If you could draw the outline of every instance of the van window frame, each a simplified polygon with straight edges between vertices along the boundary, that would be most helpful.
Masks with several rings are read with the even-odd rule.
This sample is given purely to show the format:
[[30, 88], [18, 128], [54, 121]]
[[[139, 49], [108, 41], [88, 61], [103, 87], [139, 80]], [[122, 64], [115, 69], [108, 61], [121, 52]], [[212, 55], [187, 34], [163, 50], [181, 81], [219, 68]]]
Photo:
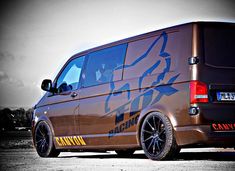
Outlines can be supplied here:
[[[86, 53], [86, 57], [83, 64], [83, 68], [81, 74], [81, 75], [85, 73], [87, 69], [88, 59], [89, 61], [90, 55], [90, 54], [100, 51], [111, 48], [122, 45], [126, 45], [126, 47], [123, 59], [122, 63], [123, 62], [121, 66], [122, 66], [120, 75], [120, 79], [118, 80], [112, 81], [113, 82], [122, 81], [124, 76], [124, 67], [126, 59], [126, 56], [128, 48], [129, 42], [125, 42], [127, 43], [114, 44], [116, 45], [106, 47], [98, 50], [92, 51], [90, 51], [87, 55]], [[86, 78], [79, 81], [81, 81], [80, 89], [84, 88], [88, 88], [92, 87], [106, 84], [110, 84], [111, 80], [110, 82], [107, 82], [94, 85], [84, 86], [84, 82]], [[81, 80], [81, 77], [80, 78]]]
[[200, 40], [198, 41], [200, 50], [201, 52], [202, 57], [202, 61], [205, 66], [211, 67], [217, 69], [230, 69], [234, 70], [235, 68], [235, 67], [220, 65], [221, 66], [210, 64], [206, 59], [206, 55], [205, 40], [206, 42], [205, 37], [205, 28], [209, 26], [209, 27], [213, 26], [220, 27], [231, 25], [233, 25], [233, 23], [204, 23], [200, 25], [199, 36], [200, 36]]
[[[81, 89], [82, 85], [81, 87], [82, 83], [82, 78], [81, 80], [82, 75], [85, 65], [85, 64], [87, 60], [87, 54], [82, 54], [84, 55], [76, 55], [70, 58], [64, 65], [57, 75], [53, 82], [53, 87], [56, 87], [57, 85], [58, 78], [59, 78], [64, 71], [67, 66], [74, 60], [81, 57], [84, 57], [83, 65], [81, 69], [81, 73], [78, 80], [79, 80], [77, 88], [74, 90], [65, 91], [67, 92], [78, 91], [76, 90]], [[60, 93], [50, 93], [49, 97], [50, 96], [54, 96], [62, 94]]]

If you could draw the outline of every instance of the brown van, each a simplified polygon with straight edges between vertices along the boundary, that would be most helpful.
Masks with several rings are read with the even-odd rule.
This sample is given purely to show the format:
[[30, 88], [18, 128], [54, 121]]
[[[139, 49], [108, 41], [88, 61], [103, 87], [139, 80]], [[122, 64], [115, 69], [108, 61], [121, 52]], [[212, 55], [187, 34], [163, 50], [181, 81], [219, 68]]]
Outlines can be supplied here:
[[143, 149], [147, 157], [154, 160], [168, 159], [174, 157], [183, 147], [235, 147], [235, 45], [235, 23], [205, 22], [194, 22], [160, 30], [126, 39], [81, 52], [71, 57], [58, 74], [54, 81], [44, 80], [41, 87], [46, 93], [35, 107], [33, 118], [32, 129], [34, 144], [40, 157], [54, 157], [59, 155], [60, 151], [72, 150], [85, 151], [102, 151], [115, 150], [118, 155], [125, 156], [131, 156], [135, 150]]

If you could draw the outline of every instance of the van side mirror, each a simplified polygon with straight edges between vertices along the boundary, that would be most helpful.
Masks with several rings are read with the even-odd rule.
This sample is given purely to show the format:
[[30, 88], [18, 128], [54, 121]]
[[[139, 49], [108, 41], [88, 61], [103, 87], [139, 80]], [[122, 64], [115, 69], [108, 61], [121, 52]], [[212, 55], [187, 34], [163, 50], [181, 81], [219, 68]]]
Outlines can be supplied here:
[[50, 92], [53, 92], [52, 83], [52, 81], [48, 79], [46, 79], [42, 81], [41, 88], [42, 90]]

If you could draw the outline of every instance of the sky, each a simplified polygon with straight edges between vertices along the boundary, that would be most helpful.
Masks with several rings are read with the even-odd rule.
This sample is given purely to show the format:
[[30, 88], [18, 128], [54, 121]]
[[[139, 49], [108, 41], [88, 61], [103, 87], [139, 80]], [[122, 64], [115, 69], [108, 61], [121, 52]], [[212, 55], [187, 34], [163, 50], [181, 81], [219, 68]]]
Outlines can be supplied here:
[[218, 21], [235, 22], [235, 0], [46, 0], [6, 0], [0, 2], [0, 107], [33, 107], [44, 93], [40, 88], [42, 80], [48, 78], [53, 80], [59, 70], [68, 59], [74, 54], [90, 48], [151, 31], [171, 26], [193, 21]]

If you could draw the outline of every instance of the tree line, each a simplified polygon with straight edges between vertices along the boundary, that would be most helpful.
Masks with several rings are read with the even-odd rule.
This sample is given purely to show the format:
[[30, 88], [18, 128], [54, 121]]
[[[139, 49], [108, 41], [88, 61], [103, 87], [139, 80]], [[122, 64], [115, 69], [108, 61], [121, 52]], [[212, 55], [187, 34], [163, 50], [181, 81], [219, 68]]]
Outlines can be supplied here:
[[3, 131], [7, 131], [23, 129], [30, 129], [31, 125], [33, 110], [32, 108], [26, 110], [23, 108], [21, 108], [13, 110], [9, 108], [5, 108], [0, 110], [0, 132]]

